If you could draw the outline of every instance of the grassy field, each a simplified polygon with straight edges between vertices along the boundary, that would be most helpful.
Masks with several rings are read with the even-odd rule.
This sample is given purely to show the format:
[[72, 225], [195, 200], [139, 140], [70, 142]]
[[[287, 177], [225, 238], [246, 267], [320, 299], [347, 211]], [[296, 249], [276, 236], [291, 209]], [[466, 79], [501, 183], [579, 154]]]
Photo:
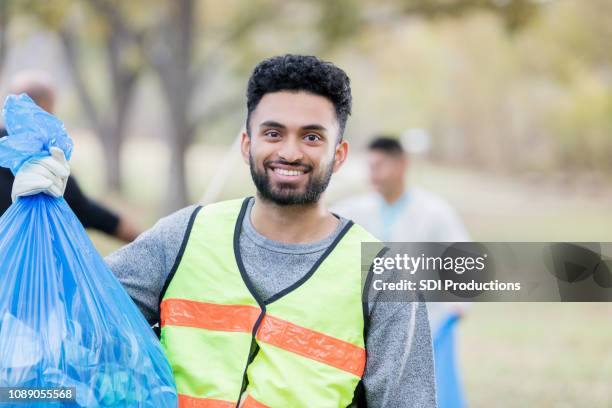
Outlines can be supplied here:
[[[475, 407], [612, 407], [612, 304], [492, 303], [472, 305], [459, 329], [460, 364], [469, 402]], [[482, 241], [612, 241], [612, 185], [589, 186], [582, 183], [568, 184], [545, 178], [536, 180], [482, 172], [475, 169], [459, 169], [416, 162], [410, 177], [412, 181], [440, 194], [455, 206], [465, 221], [474, 239]], [[72, 167], [87, 191], [103, 201], [121, 208], [144, 227], [148, 227], [160, 216], [168, 154], [160, 144], [131, 141], [126, 149], [124, 159], [127, 193], [123, 198], [103, 194], [101, 173], [102, 163], [99, 148], [91, 139], [83, 136], [78, 139]], [[188, 170], [193, 203], [198, 200], [223, 161], [224, 147], [196, 146], [189, 151]], [[362, 162], [357, 155], [334, 178], [327, 199], [333, 201], [350, 194], [365, 191], [366, 175]], [[235, 154], [229, 176], [218, 199], [236, 197], [253, 192], [246, 167]], [[118, 247], [119, 243], [92, 232], [92, 237], [100, 252], [105, 254]]]
[[580, 303], [491, 303], [473, 305], [459, 329], [459, 345], [460, 365], [468, 399], [472, 407], [612, 407], [612, 304]]

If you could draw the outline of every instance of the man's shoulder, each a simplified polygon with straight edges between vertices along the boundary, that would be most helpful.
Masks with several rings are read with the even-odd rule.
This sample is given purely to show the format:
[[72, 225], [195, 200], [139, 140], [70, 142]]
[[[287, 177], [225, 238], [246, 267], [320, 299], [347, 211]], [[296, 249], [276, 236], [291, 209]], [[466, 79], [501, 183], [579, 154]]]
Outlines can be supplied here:
[[432, 227], [435, 226], [432, 230], [436, 237], [430, 236], [429, 239], [437, 241], [470, 241], [469, 235], [457, 211], [445, 199], [438, 195], [425, 190], [419, 189], [417, 196], [415, 193], [415, 201], [419, 202], [415, 206], [419, 212], [418, 216]]
[[410, 191], [411, 198], [420, 207], [427, 209], [428, 212], [437, 213], [449, 213], [447, 212], [455, 213], [452, 207], [446, 199], [439, 195], [435, 193], [425, 189], [418, 187], [413, 187]]
[[336, 212], [340, 215], [344, 215], [345, 212], [350, 219], [350, 214], [356, 211], [370, 211], [377, 206], [379, 202], [376, 194], [369, 194], [365, 194], [347, 197], [336, 202], [330, 207], [333, 212]]
[[381, 242], [381, 240], [373, 235], [369, 230], [358, 222], [352, 221], [353, 223], [351, 227], [351, 228], [361, 242]]
[[225, 219], [229, 216], [231, 219], [242, 212], [247, 204], [252, 205], [254, 197], [248, 197], [243, 197], [217, 201], [199, 206], [202, 214], [206, 214], [206, 216], [211, 216], [218, 219]]
[[201, 207], [200, 205], [195, 205], [195, 204], [183, 208], [176, 211], [162, 218], [157, 222], [156, 227], [172, 229], [173, 230], [182, 230], [186, 229], [188, 225], [198, 212]]

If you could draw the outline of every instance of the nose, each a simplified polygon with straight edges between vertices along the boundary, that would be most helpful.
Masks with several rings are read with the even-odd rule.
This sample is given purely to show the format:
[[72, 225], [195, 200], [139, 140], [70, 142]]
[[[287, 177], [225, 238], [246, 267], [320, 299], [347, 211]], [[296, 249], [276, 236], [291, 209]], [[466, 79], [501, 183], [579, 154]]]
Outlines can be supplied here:
[[302, 160], [304, 156], [300, 145], [297, 137], [287, 137], [282, 143], [277, 153], [279, 158], [280, 159], [290, 163], [296, 162]]

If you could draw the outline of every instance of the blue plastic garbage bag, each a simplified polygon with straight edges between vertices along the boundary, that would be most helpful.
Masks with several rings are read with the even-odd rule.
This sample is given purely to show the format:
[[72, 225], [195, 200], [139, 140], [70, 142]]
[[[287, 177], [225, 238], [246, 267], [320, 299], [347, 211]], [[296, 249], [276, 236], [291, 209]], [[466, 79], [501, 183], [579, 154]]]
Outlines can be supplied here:
[[433, 335], [433, 341], [437, 400], [439, 408], [465, 408], [466, 404], [461, 385], [456, 364], [455, 341], [455, 330], [460, 317], [455, 314], [449, 314], [437, 330]]
[[[17, 402], [16, 407], [57, 407], [64, 406], [99, 407], [177, 407], [177, 394], [171, 368], [155, 335], [142, 315], [96, 251], [80, 223], [63, 198], [56, 198], [43, 194], [19, 198], [0, 219], [0, 387], [14, 387], [38, 390], [63, 388], [75, 390], [74, 402]], [[49, 148], [55, 146], [61, 148], [69, 160], [72, 150], [72, 143], [59, 120], [36, 106], [28, 96], [8, 96], [4, 109], [5, 122], [10, 136], [0, 139], [0, 166], [9, 167], [15, 174], [28, 159], [49, 155]]]

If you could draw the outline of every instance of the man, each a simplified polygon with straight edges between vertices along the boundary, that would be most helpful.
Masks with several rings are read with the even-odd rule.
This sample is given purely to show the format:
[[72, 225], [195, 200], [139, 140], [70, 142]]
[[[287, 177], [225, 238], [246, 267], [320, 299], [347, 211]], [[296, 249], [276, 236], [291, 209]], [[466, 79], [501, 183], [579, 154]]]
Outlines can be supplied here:
[[[258, 191], [256, 197], [213, 204], [205, 207], [189, 207], [161, 220], [134, 242], [106, 258], [109, 265], [152, 325], [160, 322], [162, 343], [173, 368], [182, 406], [247, 407], [342, 407], [366, 404], [371, 407], [435, 407], [435, 386], [430, 335], [425, 304], [417, 301], [407, 304], [376, 302], [362, 303], [360, 242], [375, 240], [370, 234], [347, 219], [334, 216], [325, 208], [322, 198], [333, 173], [339, 170], [347, 157], [348, 143], [342, 136], [351, 107], [350, 79], [340, 68], [311, 56], [288, 55], [267, 59], [256, 66], [248, 82], [246, 131], [242, 134], [241, 151]], [[18, 180], [14, 189], [20, 194]]]
[[[407, 189], [405, 177], [408, 166], [408, 157], [399, 141], [391, 137], [379, 136], [369, 144], [368, 157], [371, 184], [376, 192], [364, 196], [346, 199], [333, 207], [334, 212], [356, 221], [377, 237], [388, 242], [460, 242], [469, 241], [469, 236], [464, 226], [457, 215], [447, 203], [433, 194], [415, 187]], [[448, 303], [438, 303], [428, 304], [431, 330], [433, 335], [437, 394], [437, 400], [439, 408], [462, 408], [465, 404], [455, 364], [455, 347], [454, 340], [456, 324], [465, 311], [466, 305], [458, 302]]]
[[[67, 202], [85, 228], [92, 228], [113, 236], [125, 242], [132, 242], [141, 232], [125, 217], [121, 217], [105, 207], [89, 198], [85, 195], [74, 177], [70, 176], [67, 181], [66, 190], [64, 195]], [[36, 71], [24, 71], [13, 78], [9, 87], [10, 93], [17, 94], [25, 93], [32, 98], [37, 105], [46, 111], [53, 114], [55, 105], [55, 99], [56, 92], [52, 82], [45, 73]], [[0, 216], [11, 206], [11, 193], [14, 177], [11, 171], [6, 168], [0, 168]], [[8, 136], [6, 129], [0, 127], [0, 137]]]
[[412, 242], [457, 242], [470, 240], [467, 232], [461, 221], [455, 212], [445, 201], [433, 194], [417, 187], [406, 188], [406, 175], [409, 158], [398, 140], [391, 137], [382, 136], [374, 139], [368, 147], [368, 162], [370, 173], [370, 183], [376, 192], [362, 196], [350, 198], [342, 201], [334, 206], [335, 211], [358, 222], [375, 236], [385, 241]]

